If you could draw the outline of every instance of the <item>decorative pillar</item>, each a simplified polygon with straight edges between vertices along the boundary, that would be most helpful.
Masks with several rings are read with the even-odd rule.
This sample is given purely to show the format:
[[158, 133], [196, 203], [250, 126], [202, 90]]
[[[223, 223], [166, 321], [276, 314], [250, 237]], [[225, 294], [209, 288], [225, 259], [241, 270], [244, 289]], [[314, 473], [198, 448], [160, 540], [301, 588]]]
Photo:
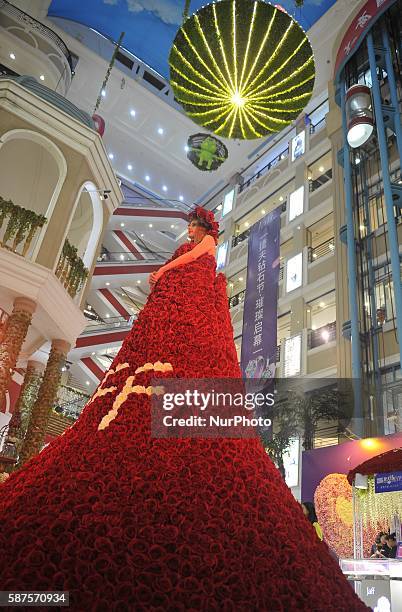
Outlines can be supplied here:
[[56, 399], [62, 373], [61, 370], [65, 362], [66, 356], [70, 348], [70, 344], [63, 340], [53, 340], [42, 382], [39, 389], [37, 398], [33, 406], [26, 435], [19, 455], [18, 466], [19, 467], [36, 454], [40, 452], [45, 438], [46, 429], [51, 412]]
[[36, 304], [33, 300], [23, 297], [19, 297], [15, 299], [12, 312], [8, 319], [4, 335], [3, 340], [0, 346], [0, 406], [3, 404], [8, 387], [23, 343], [26, 337], [29, 326], [36, 308]]

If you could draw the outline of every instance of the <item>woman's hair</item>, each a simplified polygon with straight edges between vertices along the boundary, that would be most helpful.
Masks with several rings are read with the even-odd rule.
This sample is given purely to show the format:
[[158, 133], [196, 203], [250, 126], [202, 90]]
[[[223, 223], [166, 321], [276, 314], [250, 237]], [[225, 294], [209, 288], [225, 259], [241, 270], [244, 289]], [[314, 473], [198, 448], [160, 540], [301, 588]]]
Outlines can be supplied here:
[[218, 242], [219, 224], [215, 221], [214, 212], [207, 210], [201, 206], [196, 206], [195, 209], [188, 214], [188, 221], [190, 222], [194, 220], [198, 223], [197, 224], [205, 229], [207, 234], [212, 235], [216, 243]]
[[311, 502], [302, 502], [302, 504], [306, 509], [308, 512], [307, 518], [311, 523], [318, 522], [318, 520], [315, 509], [314, 504]]

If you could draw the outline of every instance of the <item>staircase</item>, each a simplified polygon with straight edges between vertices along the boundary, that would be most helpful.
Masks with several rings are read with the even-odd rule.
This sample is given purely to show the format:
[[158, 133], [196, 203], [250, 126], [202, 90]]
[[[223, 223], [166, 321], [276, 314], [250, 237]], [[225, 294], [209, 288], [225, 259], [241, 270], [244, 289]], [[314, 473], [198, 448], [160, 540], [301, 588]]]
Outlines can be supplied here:
[[52, 410], [47, 426], [46, 430], [46, 434], [54, 437], [58, 437], [60, 435], [69, 427], [74, 423], [74, 420], [66, 417], [62, 415], [56, 413]]

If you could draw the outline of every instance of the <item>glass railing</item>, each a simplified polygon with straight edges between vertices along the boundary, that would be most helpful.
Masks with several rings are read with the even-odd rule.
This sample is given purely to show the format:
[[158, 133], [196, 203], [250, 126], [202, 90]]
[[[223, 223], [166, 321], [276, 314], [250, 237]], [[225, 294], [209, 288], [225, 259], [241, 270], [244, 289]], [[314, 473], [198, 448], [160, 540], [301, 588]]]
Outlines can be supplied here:
[[318, 132], [324, 128], [326, 124], [326, 120], [325, 115], [322, 119], [315, 124], [310, 124], [310, 134], [312, 135]]
[[110, 331], [130, 328], [137, 317], [137, 315], [132, 315], [128, 319], [122, 316], [113, 317], [107, 318], [102, 321], [90, 321], [81, 334], [82, 335], [89, 335], [94, 334], [100, 332]]
[[240, 193], [249, 187], [253, 183], [268, 172], [273, 168], [277, 166], [278, 164], [289, 156], [289, 147], [287, 146], [283, 151], [276, 156], [255, 174], [246, 181], [241, 185], [239, 187], [239, 193]]
[[320, 244], [315, 247], [309, 247], [308, 254], [308, 261], [311, 263], [318, 260], [320, 258], [325, 256], [329, 254], [333, 254], [335, 249], [334, 238], [332, 238]]
[[53, 409], [56, 413], [76, 420], [79, 416], [83, 408], [89, 399], [90, 396], [76, 389], [62, 385], [58, 389], [56, 404]]
[[308, 330], [308, 349], [312, 349], [323, 345], [333, 341], [336, 339], [336, 321], [333, 322], [314, 330]]
[[309, 181], [309, 189], [310, 193], [314, 192], [315, 191], [328, 182], [332, 180], [332, 168], [331, 168], [315, 179]]
[[122, 263], [126, 262], [145, 263], [155, 262], [160, 263], [164, 262], [172, 256], [172, 252], [153, 252], [137, 251], [139, 255], [125, 251], [123, 252], [105, 252], [100, 254], [97, 259], [97, 263]]
[[246, 291], [242, 289], [242, 291], [230, 297], [228, 301], [229, 305], [229, 309], [230, 309], [236, 306], [244, 301]]

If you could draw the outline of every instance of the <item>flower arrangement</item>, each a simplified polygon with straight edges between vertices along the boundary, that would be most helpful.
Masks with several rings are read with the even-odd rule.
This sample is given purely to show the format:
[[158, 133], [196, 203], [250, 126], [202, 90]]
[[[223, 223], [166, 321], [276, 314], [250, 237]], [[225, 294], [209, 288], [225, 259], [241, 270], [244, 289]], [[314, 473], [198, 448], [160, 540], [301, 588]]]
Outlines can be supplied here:
[[175, 38], [169, 55], [170, 81], [176, 98], [191, 119], [215, 133], [228, 138], [251, 139], [259, 138], [281, 130], [294, 121], [309, 101], [313, 90], [315, 75], [313, 51], [306, 35], [300, 26], [289, 14], [262, 0], [222, 0], [205, 5], [188, 19], [185, 11], [184, 21]]
[[81, 288], [89, 273], [82, 260], [78, 255], [78, 251], [76, 247], [70, 243], [66, 238], [56, 270], [56, 275], [67, 290], [70, 296], [74, 298]]
[[[353, 528], [352, 489], [345, 474], [332, 473], [323, 478], [317, 488], [314, 495], [314, 502], [318, 519], [323, 531], [325, 540], [338, 556], [343, 558], [352, 557], [354, 552]], [[364, 553], [367, 558], [370, 553], [370, 548], [383, 524], [377, 522], [365, 526], [363, 535]]]
[[364, 525], [376, 525], [380, 523], [388, 526], [393, 516], [402, 514], [402, 491], [396, 491], [380, 493], [375, 493], [375, 478], [371, 474], [368, 478], [368, 489], [356, 489], [356, 493], [359, 504], [359, 510]]

